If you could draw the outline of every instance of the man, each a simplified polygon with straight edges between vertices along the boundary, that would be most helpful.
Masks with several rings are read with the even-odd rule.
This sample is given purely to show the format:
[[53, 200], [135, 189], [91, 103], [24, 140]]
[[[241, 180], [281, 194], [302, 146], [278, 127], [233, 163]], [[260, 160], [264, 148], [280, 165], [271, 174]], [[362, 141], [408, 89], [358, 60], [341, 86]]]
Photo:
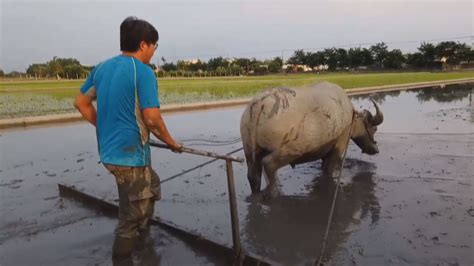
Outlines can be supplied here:
[[[158, 32], [149, 22], [133, 17], [128, 17], [120, 24], [120, 46], [123, 53], [97, 65], [81, 88], [80, 94], [76, 97], [74, 105], [86, 120], [96, 126], [98, 148], [101, 162], [115, 176], [119, 195], [119, 222], [115, 230], [115, 238], [113, 248], [113, 261], [127, 264], [131, 264], [131, 255], [137, 238], [142, 231], [146, 231], [149, 218], [153, 215], [154, 202], [161, 198], [160, 182], [158, 176], [151, 167], [149, 136], [150, 131], [159, 139], [169, 145], [173, 151], [180, 152], [182, 146], [171, 137], [165, 125], [160, 112], [157, 81], [153, 71], [148, 65], [157, 48]], [[91, 102], [97, 99], [97, 111]]]

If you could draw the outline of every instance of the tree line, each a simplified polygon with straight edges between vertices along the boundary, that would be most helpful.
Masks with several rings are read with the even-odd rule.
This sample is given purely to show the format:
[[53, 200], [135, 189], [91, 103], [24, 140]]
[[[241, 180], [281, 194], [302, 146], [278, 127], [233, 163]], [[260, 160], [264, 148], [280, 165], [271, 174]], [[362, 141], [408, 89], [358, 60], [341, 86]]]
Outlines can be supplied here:
[[277, 73], [281, 71], [283, 65], [283, 61], [279, 56], [272, 59], [262, 60], [258, 60], [255, 58], [228, 58], [218, 57], [212, 58], [207, 61], [197, 60], [187, 61], [183, 60], [179, 60], [175, 63], [166, 61], [164, 57], [160, 58], [163, 63], [157, 72], [159, 76], [165, 76], [169, 75], [174, 76], [185, 76], [192, 72], [194, 76], [227, 76], [250, 75], [248, 74], [262, 75], [268, 73]]
[[31, 64], [27, 69], [26, 73], [32, 77], [40, 77], [38, 78], [47, 77], [73, 79], [85, 78], [88, 74], [91, 71], [92, 67], [84, 66], [76, 59], [72, 58], [63, 58], [53, 57], [53, 59], [45, 63], [39, 63]]
[[[359, 47], [347, 49], [333, 47], [314, 52], [297, 50], [284, 62], [280, 56], [272, 59], [260, 60], [253, 58], [231, 58], [215, 57], [206, 61], [197, 59], [191, 61], [179, 60], [175, 63], [169, 62], [163, 57], [159, 60], [162, 64], [157, 67], [154, 63], [150, 65], [160, 77], [188, 77], [256, 75], [262, 75], [270, 73], [310, 71], [319, 71], [382, 70], [399, 70], [403, 69], [414, 70], [420, 69], [435, 70], [441, 70], [456, 69], [462, 63], [469, 65], [474, 61], [474, 50], [468, 45], [464, 43], [449, 41], [434, 44], [425, 42], [421, 43], [416, 52], [403, 54], [399, 49], [389, 50], [387, 45], [382, 42], [366, 48]], [[56, 57], [45, 63], [36, 63], [29, 66], [26, 73], [14, 72], [6, 74], [0, 69], [0, 76], [18, 77], [22, 75], [37, 78], [55, 78], [78, 79], [86, 77], [93, 67], [83, 65], [75, 58], [61, 58]]]
[[284, 63], [281, 57], [275, 57], [274, 59], [261, 61], [254, 58], [241, 58], [225, 59], [221, 57], [212, 58], [207, 62], [199, 60], [189, 61], [179, 60], [176, 64], [172, 62], [167, 62], [165, 58], [160, 58], [163, 63], [157, 74], [162, 75], [186, 75], [186, 73], [214, 73], [218, 75], [257, 75], [282, 72], [321, 71], [376, 70], [400, 70], [404, 69], [413, 70], [421, 69], [430, 70], [443, 70], [456, 69], [463, 61], [468, 65], [474, 61], [474, 52], [468, 44], [449, 41], [436, 44], [424, 42], [418, 47], [416, 52], [403, 54], [398, 48], [390, 50], [384, 42], [373, 45], [368, 48], [351, 48], [347, 50], [342, 48], [330, 48], [314, 52], [306, 52], [302, 50], [297, 50]]
[[26, 73], [15, 71], [5, 74], [3, 70], [0, 70], [0, 77], [10, 77], [14, 78], [23, 77], [43, 79], [44, 78], [54, 78], [59, 79], [63, 78], [68, 79], [82, 79], [87, 77], [93, 67], [91, 66], [85, 66], [80, 63], [77, 59], [71, 58], [60, 58], [55, 56], [53, 59], [45, 63], [34, 63], [28, 66]]
[[287, 61], [288, 64], [299, 65], [305, 65], [311, 68], [324, 66], [331, 71], [337, 70], [360, 69], [381, 70], [385, 69], [390, 70], [405, 69], [440, 69], [444, 66], [456, 66], [463, 62], [470, 64], [474, 59], [474, 52], [468, 44], [450, 41], [445, 42], [441, 42], [436, 45], [424, 42], [418, 47], [416, 52], [404, 54], [398, 49], [389, 50], [387, 45], [384, 42], [373, 45], [368, 48], [351, 48], [348, 50], [341, 48], [330, 48], [315, 52], [306, 52], [303, 50], [297, 50]]

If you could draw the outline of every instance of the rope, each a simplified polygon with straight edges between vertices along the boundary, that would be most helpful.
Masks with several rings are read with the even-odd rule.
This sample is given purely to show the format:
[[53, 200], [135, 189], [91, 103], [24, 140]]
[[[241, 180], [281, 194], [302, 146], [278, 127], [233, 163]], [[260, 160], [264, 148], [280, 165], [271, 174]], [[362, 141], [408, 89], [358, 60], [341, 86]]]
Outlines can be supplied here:
[[[197, 138], [195, 139], [190, 139], [180, 140], [180, 142], [185, 143], [186, 143], [186, 146], [226, 146], [235, 144], [241, 141], [241, 138], [235, 138], [225, 141], [217, 140], [201, 139]], [[189, 142], [193, 142], [194, 143], [189, 143]]]
[[[172, 176], [161, 181], [160, 184], [161, 184], [174, 179], [188, 173], [197, 169], [199, 169], [220, 159], [213, 159], [206, 162], [189, 169], [186, 170], [178, 174]], [[242, 147], [225, 154], [228, 155], [232, 155], [232, 154], [237, 152], [243, 150], [243, 147]]]
[[198, 138], [193, 138], [195, 139], [188, 139], [180, 140], [180, 142], [185, 142], [200, 141], [210, 143], [227, 143], [232, 142], [239, 141], [242, 139], [240, 138], [235, 138], [228, 140], [224, 141], [218, 140], [202, 139]]
[[346, 156], [351, 135], [352, 135], [352, 128], [354, 120], [356, 114], [354, 112], [353, 116], [347, 141], [345, 147], [341, 164], [341, 167], [338, 175], [336, 188], [335, 191], [329, 215], [325, 233], [321, 247], [320, 255], [318, 259], [314, 262], [316, 266], [320, 265], [323, 265], [322, 261], [330, 228], [332, 221], [334, 210], [339, 188], [340, 186], [340, 179]]
[[240, 142], [240, 140], [237, 140], [237, 141], [225, 143], [190, 143], [186, 144], [187, 147], [192, 146], [227, 146], [235, 144]]
[[474, 133], [467, 132], [465, 133], [443, 133], [425, 132], [419, 132], [421, 133], [414, 132], [408, 133], [410, 132], [379, 132], [376, 134], [381, 135], [385, 135], [383, 134], [392, 135], [424, 135], [422, 136], [429, 135], [450, 135], [454, 136], [465, 135], [474, 135]]

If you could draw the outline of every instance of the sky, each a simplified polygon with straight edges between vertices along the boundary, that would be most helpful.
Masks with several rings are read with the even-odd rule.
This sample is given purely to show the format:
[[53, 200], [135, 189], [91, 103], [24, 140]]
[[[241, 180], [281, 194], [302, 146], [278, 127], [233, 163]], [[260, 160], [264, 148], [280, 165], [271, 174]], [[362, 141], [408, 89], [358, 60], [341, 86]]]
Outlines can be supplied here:
[[163, 56], [168, 62], [180, 59], [200, 59], [207, 60], [211, 57], [255, 57], [259, 59], [271, 58], [283, 55], [287, 59], [296, 48], [312, 51], [330, 47], [365, 47], [382, 41], [388, 44], [389, 49], [400, 49], [404, 52], [414, 52], [422, 41], [438, 42], [451, 39], [472, 45], [474, 40], [473, 1], [397, 0], [350, 0], [340, 1], [318, 0], [307, 1], [299, 0], [274, 1], [266, 0], [246, 0], [238, 1], [228, 0], [120, 1], [98, 0], [94, 1], [72, 0], [0, 0], [0, 68], [7, 72], [14, 70], [23, 72], [30, 64], [47, 62], [55, 56], [77, 58], [83, 65], [94, 65], [119, 53], [119, 26], [123, 19], [132, 15], [147, 20], [157, 28], [160, 37], [158, 50], [151, 62], [156, 64]]

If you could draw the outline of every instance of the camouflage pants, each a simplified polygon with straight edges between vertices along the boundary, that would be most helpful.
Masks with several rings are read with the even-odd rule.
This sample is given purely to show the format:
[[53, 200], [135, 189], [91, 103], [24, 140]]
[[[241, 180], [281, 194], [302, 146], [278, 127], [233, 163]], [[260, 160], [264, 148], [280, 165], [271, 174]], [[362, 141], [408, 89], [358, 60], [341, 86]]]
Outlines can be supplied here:
[[140, 167], [132, 167], [109, 165], [104, 166], [115, 176], [118, 189], [119, 201], [119, 221], [115, 231], [116, 237], [125, 238], [135, 238], [138, 234], [140, 230], [146, 229], [148, 221], [153, 216], [155, 201], [161, 199], [161, 189], [159, 176], [156, 173], [150, 166]]

